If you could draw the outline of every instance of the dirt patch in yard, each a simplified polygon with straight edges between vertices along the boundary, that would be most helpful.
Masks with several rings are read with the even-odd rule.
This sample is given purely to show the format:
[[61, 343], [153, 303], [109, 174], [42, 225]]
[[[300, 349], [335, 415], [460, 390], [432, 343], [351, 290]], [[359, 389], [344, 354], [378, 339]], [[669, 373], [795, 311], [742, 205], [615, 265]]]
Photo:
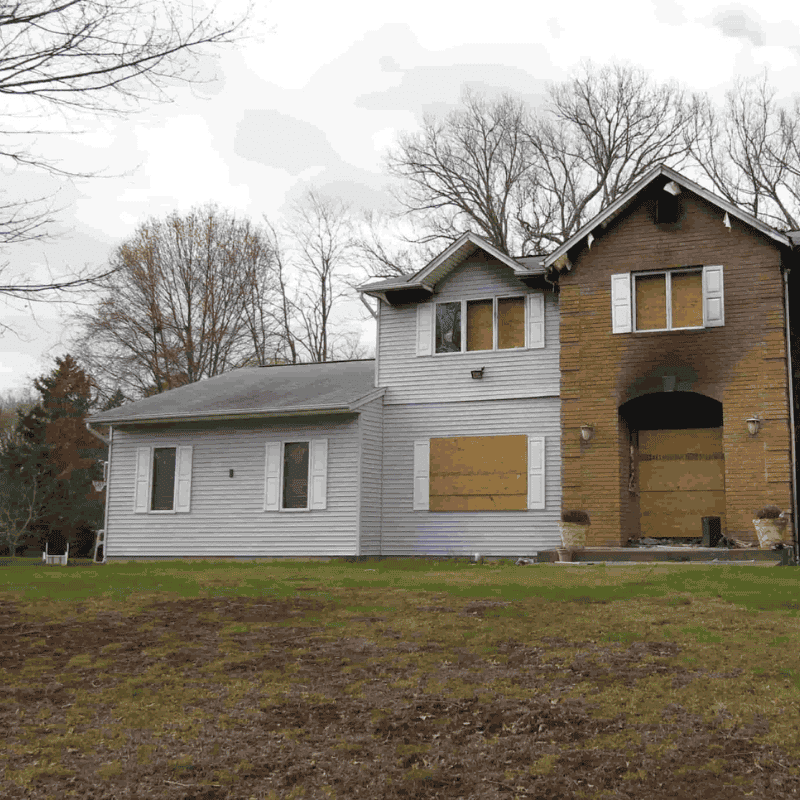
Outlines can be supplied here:
[[6, 749], [0, 796], [5, 798], [221, 800], [236, 798], [378, 798], [385, 799], [482, 798], [693, 798], [800, 797], [800, 759], [758, 740], [770, 731], [767, 720], [755, 714], [747, 724], [733, 724], [722, 708], [715, 719], [667, 700], [657, 721], [628, 709], [611, 712], [598, 701], [606, 690], [624, 694], [643, 684], [681, 686], [695, 680], [722, 682], [736, 673], [714, 674], [678, 663], [681, 647], [669, 641], [595, 642], [553, 637], [530, 641], [505, 637], [500, 617], [490, 647], [459, 632], [457, 645], [444, 632], [449, 624], [487, 625], [492, 612], [508, 612], [509, 603], [479, 602], [417, 608], [415, 640], [397, 632], [389, 615], [331, 608], [330, 601], [311, 597], [275, 600], [230, 597], [158, 602], [127, 614], [109, 610], [53, 626], [25, 616], [8, 606], [0, 627], [0, 665], [3, 680], [0, 735]]

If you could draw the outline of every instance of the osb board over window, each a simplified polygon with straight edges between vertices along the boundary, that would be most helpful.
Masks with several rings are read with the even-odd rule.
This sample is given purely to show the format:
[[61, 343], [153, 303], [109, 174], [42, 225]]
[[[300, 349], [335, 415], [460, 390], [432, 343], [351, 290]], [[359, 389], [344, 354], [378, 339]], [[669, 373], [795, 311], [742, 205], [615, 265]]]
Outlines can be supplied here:
[[527, 506], [527, 437], [523, 435], [504, 436], [433, 438], [430, 443], [430, 511], [449, 511], [525, 510]]

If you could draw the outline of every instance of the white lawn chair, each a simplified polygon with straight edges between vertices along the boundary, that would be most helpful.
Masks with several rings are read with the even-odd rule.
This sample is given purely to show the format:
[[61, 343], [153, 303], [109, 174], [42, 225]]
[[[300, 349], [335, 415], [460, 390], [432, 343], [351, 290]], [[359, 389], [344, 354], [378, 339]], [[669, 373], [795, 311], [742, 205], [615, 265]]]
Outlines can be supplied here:
[[56, 555], [52, 555], [48, 553], [48, 542], [46, 542], [45, 549], [42, 555], [43, 562], [48, 565], [59, 565], [66, 566], [68, 562], [69, 548], [69, 543], [66, 544], [66, 551], [64, 554]]

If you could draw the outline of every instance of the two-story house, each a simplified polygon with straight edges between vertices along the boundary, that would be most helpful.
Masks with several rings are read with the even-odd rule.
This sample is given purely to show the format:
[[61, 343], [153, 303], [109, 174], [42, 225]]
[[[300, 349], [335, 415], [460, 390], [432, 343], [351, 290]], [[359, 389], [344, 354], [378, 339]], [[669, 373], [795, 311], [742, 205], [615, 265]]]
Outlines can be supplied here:
[[512, 259], [473, 234], [465, 234], [414, 275], [367, 283], [360, 291], [378, 300], [376, 360], [242, 369], [96, 415], [89, 422], [110, 425], [106, 534], [108, 558], [220, 556], [523, 555], [557, 546], [561, 509], [584, 508], [592, 514], [592, 544], [621, 544], [633, 536], [700, 536], [702, 516], [718, 516], [727, 534], [752, 539], [752, 510], [768, 501], [793, 510], [793, 426], [788, 359], [788, 268], [792, 262], [792, 240], [663, 166], [654, 171], [550, 256]]

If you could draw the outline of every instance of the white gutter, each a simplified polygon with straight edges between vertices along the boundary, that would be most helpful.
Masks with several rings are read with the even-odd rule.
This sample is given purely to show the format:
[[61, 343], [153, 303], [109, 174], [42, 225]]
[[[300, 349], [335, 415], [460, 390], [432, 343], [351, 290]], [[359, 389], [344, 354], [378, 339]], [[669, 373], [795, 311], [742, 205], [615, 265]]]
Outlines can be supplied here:
[[85, 422], [86, 430], [101, 441], [108, 446], [111, 441], [110, 437], [105, 436], [91, 426], [90, 422]]
[[105, 498], [104, 519], [103, 554], [102, 563], [106, 563], [108, 556], [109, 511], [110, 489], [110, 485], [112, 461], [113, 426], [110, 426], [109, 429], [106, 474]]
[[795, 565], [800, 564], [800, 540], [797, 529], [798, 517], [797, 486], [797, 473], [796, 450], [794, 404], [793, 375], [792, 371], [789, 305], [789, 294], [788, 281], [790, 269], [783, 269], [784, 287], [786, 354], [788, 386], [789, 414], [790, 426], [792, 502], [793, 506], [792, 519], [793, 539], [794, 561]]

